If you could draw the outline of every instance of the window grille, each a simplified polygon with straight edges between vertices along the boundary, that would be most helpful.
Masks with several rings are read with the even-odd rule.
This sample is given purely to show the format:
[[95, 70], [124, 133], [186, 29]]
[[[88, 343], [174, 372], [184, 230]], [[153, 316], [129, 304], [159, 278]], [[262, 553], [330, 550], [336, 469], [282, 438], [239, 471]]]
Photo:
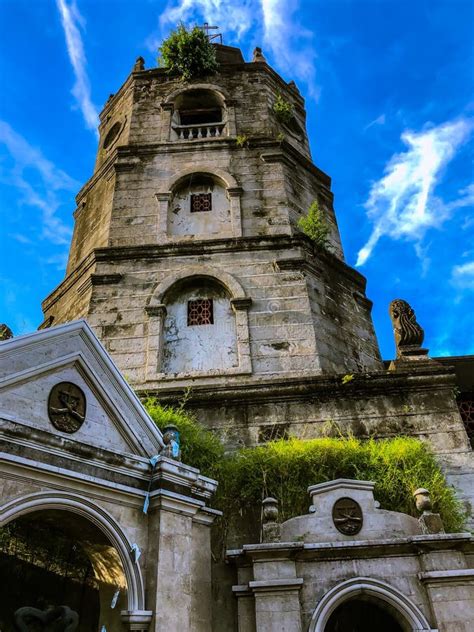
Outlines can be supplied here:
[[199, 194], [192, 194], [191, 197], [191, 209], [190, 209], [192, 213], [199, 212], [206, 212], [212, 210], [212, 193], [201, 193]]
[[474, 393], [462, 393], [458, 400], [458, 405], [460, 414], [464, 424], [464, 426], [472, 447], [474, 448]]
[[212, 299], [196, 299], [188, 301], [188, 317], [187, 322], [188, 326], [205, 325], [213, 324], [213, 303]]

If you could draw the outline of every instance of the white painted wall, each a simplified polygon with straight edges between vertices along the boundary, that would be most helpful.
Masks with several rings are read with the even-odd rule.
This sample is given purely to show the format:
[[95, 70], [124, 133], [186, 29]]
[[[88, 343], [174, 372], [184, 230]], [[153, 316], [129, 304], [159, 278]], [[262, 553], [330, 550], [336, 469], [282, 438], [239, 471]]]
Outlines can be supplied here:
[[[182, 373], [217, 370], [234, 367], [238, 365], [235, 319], [228, 296], [223, 288], [216, 284], [205, 280], [199, 280], [192, 286], [183, 287], [166, 301], [167, 313], [164, 328], [162, 371], [166, 373]], [[187, 326], [187, 305], [189, 300], [208, 298], [213, 299], [214, 315], [214, 324]]]
[[[215, 237], [216, 234], [231, 235], [232, 231], [230, 204], [223, 186], [214, 182], [210, 179], [200, 180], [196, 174], [196, 182], [190, 181], [176, 192], [172, 198], [169, 208], [168, 225], [168, 236], [190, 237], [198, 235], [202, 237], [209, 236]], [[191, 213], [190, 209], [191, 203], [191, 194], [212, 193], [212, 210], [208, 211]]]

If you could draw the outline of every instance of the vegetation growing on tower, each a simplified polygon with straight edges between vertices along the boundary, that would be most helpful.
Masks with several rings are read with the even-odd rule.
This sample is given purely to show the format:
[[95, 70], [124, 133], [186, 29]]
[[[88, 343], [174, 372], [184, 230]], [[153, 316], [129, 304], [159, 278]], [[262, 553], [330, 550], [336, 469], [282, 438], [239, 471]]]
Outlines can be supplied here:
[[299, 219], [298, 226], [316, 245], [324, 249], [329, 250], [330, 248], [330, 242], [329, 238], [330, 232], [330, 228], [325, 219], [317, 201], [315, 200], [309, 207], [307, 215]]
[[175, 72], [179, 73], [182, 79], [186, 81], [201, 76], [215, 73], [218, 67], [215, 50], [204, 31], [196, 26], [189, 30], [182, 22], [163, 42], [159, 49], [158, 65], [166, 68], [171, 72]]
[[281, 94], [277, 94], [275, 102], [273, 105], [273, 110], [279, 122], [286, 125], [289, 125], [292, 119], [294, 114], [292, 105], [287, 101], [283, 97]]

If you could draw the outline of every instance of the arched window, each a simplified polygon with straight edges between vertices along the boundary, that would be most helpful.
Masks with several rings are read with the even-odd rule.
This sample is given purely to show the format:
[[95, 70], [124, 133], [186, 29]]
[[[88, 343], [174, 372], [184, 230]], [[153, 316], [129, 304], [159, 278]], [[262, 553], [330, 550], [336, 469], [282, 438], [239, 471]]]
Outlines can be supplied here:
[[185, 91], [177, 96], [174, 102], [171, 127], [172, 129], [171, 140], [192, 140], [206, 138], [217, 138], [223, 135], [227, 135], [226, 124], [226, 112], [224, 100], [220, 94], [212, 90], [199, 88]]
[[232, 228], [230, 202], [224, 183], [218, 178], [211, 174], [195, 173], [180, 181], [172, 192], [168, 212], [168, 235], [180, 237], [185, 236], [225, 234], [232, 235]]
[[235, 319], [228, 291], [220, 284], [213, 279], [193, 278], [177, 284], [170, 290], [165, 299], [166, 315], [163, 328], [162, 371], [166, 374], [175, 374], [216, 371], [238, 366], [237, 341]]

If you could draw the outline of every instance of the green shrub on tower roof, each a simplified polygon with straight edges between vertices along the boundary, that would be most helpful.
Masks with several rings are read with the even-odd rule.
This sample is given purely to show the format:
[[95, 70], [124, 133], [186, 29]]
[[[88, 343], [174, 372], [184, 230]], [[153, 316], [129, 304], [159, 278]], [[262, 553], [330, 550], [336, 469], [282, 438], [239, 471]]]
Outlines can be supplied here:
[[215, 49], [211, 43], [203, 30], [196, 26], [189, 30], [182, 22], [163, 42], [159, 49], [158, 65], [167, 69], [171, 72], [179, 73], [182, 79], [186, 81], [201, 76], [216, 73], [218, 66]]

